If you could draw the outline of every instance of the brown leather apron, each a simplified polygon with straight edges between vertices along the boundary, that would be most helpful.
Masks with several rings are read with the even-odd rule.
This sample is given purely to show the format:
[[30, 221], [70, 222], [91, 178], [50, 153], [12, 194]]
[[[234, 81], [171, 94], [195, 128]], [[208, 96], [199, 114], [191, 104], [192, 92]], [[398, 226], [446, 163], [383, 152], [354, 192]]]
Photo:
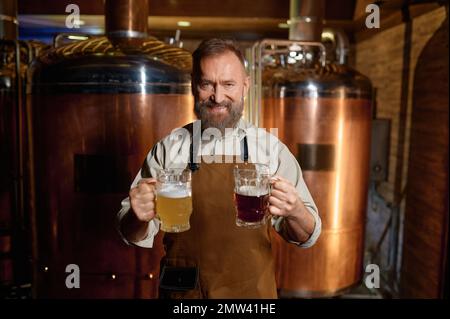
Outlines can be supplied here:
[[[277, 298], [274, 264], [271, 248], [270, 233], [270, 220], [267, 220], [266, 225], [256, 229], [249, 229], [238, 227], [235, 222], [236, 218], [234, 203], [234, 181], [233, 168], [237, 165], [250, 165], [237, 158], [233, 157], [218, 163], [206, 163], [202, 161], [199, 168], [192, 173], [192, 188], [193, 210], [190, 220], [191, 227], [188, 231], [180, 233], [166, 233], [164, 237], [164, 243], [166, 255], [163, 261], [164, 265], [180, 267], [198, 267], [198, 281], [195, 289], [184, 291], [176, 291], [160, 290], [160, 297], [165, 298]], [[244, 142], [244, 159], [248, 158], [247, 146], [245, 137]]]

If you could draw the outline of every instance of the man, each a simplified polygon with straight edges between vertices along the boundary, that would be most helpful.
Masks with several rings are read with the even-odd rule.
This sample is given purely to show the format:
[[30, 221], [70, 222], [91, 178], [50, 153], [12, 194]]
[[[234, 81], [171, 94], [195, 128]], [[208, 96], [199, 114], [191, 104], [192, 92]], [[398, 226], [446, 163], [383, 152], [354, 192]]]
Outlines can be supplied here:
[[[164, 239], [166, 251], [162, 266], [189, 267], [198, 271], [197, 282], [191, 290], [181, 292], [161, 290], [160, 296], [174, 298], [276, 298], [276, 286], [269, 228], [273, 226], [284, 239], [303, 248], [313, 246], [321, 231], [321, 222], [314, 202], [303, 180], [301, 170], [295, 158], [283, 143], [275, 138], [275, 147], [262, 142], [268, 138], [273, 140], [274, 136], [261, 129], [257, 129], [242, 119], [244, 100], [249, 88], [249, 78], [246, 74], [243, 55], [231, 40], [211, 39], [202, 42], [193, 54], [192, 90], [195, 102], [195, 112], [199, 120], [179, 131], [164, 138], [153, 147], [131, 187], [129, 197], [122, 202], [122, 208], [118, 216], [122, 235], [127, 242], [143, 247], [152, 247], [154, 238], [159, 228], [159, 222], [155, 217], [155, 175], [158, 168], [186, 168], [193, 164], [192, 140], [196, 140], [195, 126], [201, 123], [201, 133], [213, 129], [221, 134], [212, 134], [209, 139], [202, 139], [197, 155], [201, 157], [198, 167], [192, 174], [193, 212], [191, 216], [191, 230], [175, 234], [166, 233]], [[235, 164], [223, 161], [222, 155], [234, 157], [236, 162], [243, 158], [252, 163], [261, 162], [257, 156], [261, 154], [268, 154], [268, 164], [274, 176], [269, 204], [272, 223], [258, 229], [247, 229], [236, 226], [232, 196], [234, 187], [233, 168]]]

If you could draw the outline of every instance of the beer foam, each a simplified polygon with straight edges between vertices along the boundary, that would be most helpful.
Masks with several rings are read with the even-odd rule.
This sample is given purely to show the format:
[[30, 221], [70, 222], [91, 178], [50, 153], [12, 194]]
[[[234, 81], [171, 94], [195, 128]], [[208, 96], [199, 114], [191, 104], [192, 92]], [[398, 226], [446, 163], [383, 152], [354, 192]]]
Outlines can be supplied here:
[[184, 186], [182, 187], [175, 185], [168, 185], [166, 186], [165, 186], [157, 192], [157, 195], [162, 196], [169, 198], [183, 198], [188, 197], [190, 196], [190, 192]]
[[241, 195], [250, 196], [261, 196], [268, 195], [268, 190], [264, 188], [253, 186], [249, 186], [246, 185], [238, 187], [237, 193]]

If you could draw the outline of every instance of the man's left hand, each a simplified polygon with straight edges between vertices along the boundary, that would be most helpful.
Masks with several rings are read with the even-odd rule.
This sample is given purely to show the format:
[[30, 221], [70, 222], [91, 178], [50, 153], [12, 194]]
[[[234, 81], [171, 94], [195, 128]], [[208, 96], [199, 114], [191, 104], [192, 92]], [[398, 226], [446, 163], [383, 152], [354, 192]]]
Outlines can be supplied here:
[[287, 217], [293, 217], [298, 216], [301, 212], [301, 207], [304, 206], [299, 197], [296, 189], [292, 183], [286, 179], [278, 176], [273, 176], [271, 195], [269, 198], [269, 210], [272, 215], [282, 216]]
[[273, 177], [271, 194], [269, 198], [269, 212], [273, 215], [285, 217], [287, 222], [289, 236], [293, 240], [299, 242], [303, 242], [307, 240], [313, 232], [315, 225], [315, 219], [305, 206], [301, 200], [294, 185], [286, 179], [279, 176], [275, 176]]

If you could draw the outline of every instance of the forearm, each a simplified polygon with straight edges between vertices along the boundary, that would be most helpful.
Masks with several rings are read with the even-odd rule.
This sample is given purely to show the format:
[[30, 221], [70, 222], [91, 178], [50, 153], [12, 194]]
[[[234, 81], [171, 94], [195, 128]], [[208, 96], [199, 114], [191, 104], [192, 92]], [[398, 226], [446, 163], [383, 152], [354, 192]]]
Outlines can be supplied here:
[[315, 228], [315, 220], [311, 213], [308, 210], [303, 203], [300, 203], [296, 214], [285, 218], [284, 224], [286, 233], [290, 240], [302, 243], [308, 240], [312, 234]]
[[138, 242], [142, 240], [147, 237], [149, 228], [148, 222], [142, 221], [139, 220], [134, 213], [131, 207], [128, 212], [123, 218], [121, 222], [121, 231], [123, 235], [128, 241], [133, 243]]

